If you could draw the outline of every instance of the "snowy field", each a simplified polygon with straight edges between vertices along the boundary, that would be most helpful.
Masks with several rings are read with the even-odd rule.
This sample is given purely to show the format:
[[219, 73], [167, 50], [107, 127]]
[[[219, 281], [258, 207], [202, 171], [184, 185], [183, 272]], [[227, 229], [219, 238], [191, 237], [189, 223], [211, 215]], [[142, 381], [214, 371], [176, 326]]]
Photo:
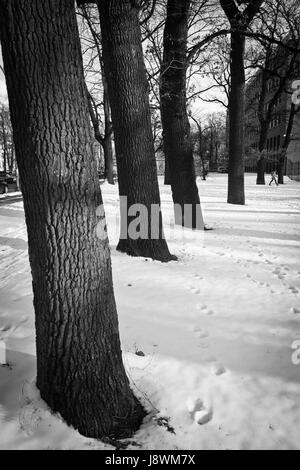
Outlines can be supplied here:
[[[161, 184], [161, 196], [170, 250], [179, 257], [179, 261], [166, 264], [143, 259], [135, 259], [116, 252], [117, 234], [115, 227], [118, 206], [117, 187], [102, 185], [111, 241], [115, 293], [117, 301], [124, 361], [134, 389], [150, 413], [132, 440], [127, 449], [300, 449], [300, 366], [292, 363], [292, 345], [300, 336], [300, 263], [299, 259], [300, 183], [289, 181], [282, 187], [256, 187], [254, 175], [246, 175], [246, 207], [226, 205], [226, 175], [210, 175], [206, 182], [198, 181], [205, 222], [214, 227], [214, 231], [182, 234], [180, 230], [170, 231], [167, 223], [172, 210], [170, 190]], [[108, 445], [84, 437], [64, 424], [59, 417], [52, 415], [34, 387], [35, 371], [35, 338], [31, 283], [22, 202], [10, 203], [0, 202], [0, 340], [5, 341], [8, 366], [0, 366], [0, 449], [109, 449]]]

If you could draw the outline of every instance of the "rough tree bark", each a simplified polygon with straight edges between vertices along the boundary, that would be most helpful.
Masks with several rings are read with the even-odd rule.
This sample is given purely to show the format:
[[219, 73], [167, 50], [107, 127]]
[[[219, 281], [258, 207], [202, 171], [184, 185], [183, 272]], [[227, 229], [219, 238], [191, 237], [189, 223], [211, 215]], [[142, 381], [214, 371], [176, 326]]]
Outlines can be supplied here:
[[134, 2], [130, 0], [99, 0], [98, 5], [100, 16], [103, 53], [104, 70], [108, 85], [114, 132], [118, 172], [119, 192], [120, 196], [126, 196], [128, 207], [138, 204], [143, 205], [147, 210], [147, 222], [148, 226], [147, 237], [134, 239], [128, 234], [128, 228], [135, 216], [127, 216], [126, 211], [121, 210], [121, 236], [117, 249], [130, 255], [148, 257], [165, 262], [175, 259], [169, 252], [167, 244], [163, 236], [161, 212], [156, 227], [158, 234], [156, 238], [151, 236], [151, 207], [156, 204], [160, 209], [160, 200], [149, 102], [149, 93], [143, 56], [139, 18], [138, 2]]
[[[188, 22], [190, 7], [190, 1], [182, 0], [168, 0], [167, 7], [167, 15], [164, 32], [164, 50], [160, 81], [161, 116], [162, 120], [164, 149], [169, 168], [173, 202], [180, 207], [181, 211], [175, 210], [175, 222], [180, 225], [192, 228], [204, 229], [204, 225], [201, 213], [200, 201], [196, 181], [193, 156], [192, 144], [190, 136], [190, 127], [186, 104], [186, 83]], [[187, 218], [184, 210], [187, 203], [192, 209], [191, 217]]]
[[228, 195], [227, 202], [232, 204], [245, 205], [244, 177], [244, 160], [245, 138], [245, 130], [244, 126], [245, 118], [245, 76], [244, 63], [245, 37], [238, 33], [232, 33], [231, 38], [231, 86], [229, 98], [229, 111], [230, 115], [229, 124], [229, 151], [228, 174]]
[[80, 47], [73, 0], [0, 0], [0, 23], [1, 41], [18, 165], [20, 173], [28, 235], [29, 256], [32, 273], [36, 327], [37, 365], [37, 384], [42, 397], [55, 412], [59, 412], [65, 421], [86, 436], [100, 438], [104, 436], [117, 437], [129, 436], [140, 425], [144, 412], [130, 388], [122, 361], [115, 303], [112, 284], [109, 247], [105, 235], [103, 211], [96, 211], [102, 200], [91, 144], [91, 137]]

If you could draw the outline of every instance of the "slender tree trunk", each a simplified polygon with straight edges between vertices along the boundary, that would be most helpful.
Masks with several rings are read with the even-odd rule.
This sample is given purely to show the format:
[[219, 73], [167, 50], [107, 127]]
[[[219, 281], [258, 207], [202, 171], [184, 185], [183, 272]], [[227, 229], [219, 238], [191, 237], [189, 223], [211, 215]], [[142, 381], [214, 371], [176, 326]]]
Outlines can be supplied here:
[[7, 171], [7, 141], [6, 136], [5, 121], [4, 114], [5, 116], [5, 111], [3, 110], [1, 118], [2, 136], [2, 141], [3, 149], [2, 147], [3, 155], [3, 169], [6, 174]]
[[260, 123], [260, 127], [259, 150], [259, 158], [257, 162], [257, 177], [256, 184], [259, 185], [265, 185], [265, 159], [266, 149], [268, 134], [269, 125], [269, 121], [261, 118]]
[[98, 4], [100, 16], [102, 39], [104, 69], [108, 84], [117, 159], [119, 190], [120, 196], [127, 197], [128, 208], [138, 203], [147, 209], [147, 219], [144, 225], [148, 225], [147, 234], [135, 239], [130, 236], [129, 229], [131, 222], [136, 218], [130, 214], [127, 218], [127, 211], [121, 210], [121, 236], [117, 249], [130, 255], [148, 257], [162, 261], [168, 261], [175, 258], [170, 254], [163, 234], [161, 213], [155, 226], [158, 234], [155, 238], [151, 236], [151, 211], [153, 204], [160, 208], [160, 201], [154, 145], [152, 132], [149, 99], [149, 93], [144, 62], [139, 21], [139, 12], [135, 2], [128, 0], [99, 0]]
[[217, 170], [218, 166], [218, 157], [219, 159], [218, 151], [219, 147], [218, 145], [218, 141], [216, 141], [215, 146], [215, 167]]
[[228, 203], [243, 205], [245, 204], [244, 182], [244, 159], [245, 137], [244, 123], [245, 113], [245, 80], [244, 61], [245, 37], [238, 33], [232, 33], [231, 38], [231, 81], [229, 101], [229, 111], [230, 115], [229, 124], [229, 154], [228, 177]]
[[[199, 219], [199, 211], [201, 214], [200, 201], [196, 181], [189, 121], [186, 104], [186, 77], [187, 59], [186, 55], [188, 27], [188, 20], [190, 8], [190, 1], [182, 0], [168, 0], [167, 7], [167, 17], [164, 32], [164, 52], [160, 83], [161, 110], [164, 144], [164, 150], [169, 166], [173, 201], [175, 205], [175, 223], [186, 227], [204, 229], [202, 215]], [[192, 209], [190, 217], [186, 217], [186, 204]], [[176, 206], [182, 209], [176, 211]]]
[[213, 154], [213, 130], [211, 126], [210, 129], [210, 133], [209, 150], [209, 163], [210, 171], [214, 171], [215, 167], [214, 169]]
[[101, 63], [102, 81], [104, 92], [103, 91], [104, 111], [104, 123], [105, 127], [104, 132], [103, 146], [105, 166], [105, 176], [109, 184], [114, 184], [114, 172], [113, 159], [112, 130], [111, 113], [109, 95], [108, 86], [106, 78], [104, 71], [104, 67], [102, 57], [98, 57]]
[[109, 135], [103, 138], [102, 144], [104, 156], [105, 168], [105, 178], [107, 179], [108, 183], [114, 185], [114, 173], [113, 156], [112, 137], [110, 133]]
[[1, 41], [18, 165], [20, 173], [28, 235], [29, 257], [31, 266], [36, 319], [37, 385], [43, 398], [54, 412], [59, 412], [65, 421], [86, 436], [98, 438], [105, 436], [127, 436], [137, 429], [145, 413], [131, 391], [122, 361], [115, 303], [112, 284], [109, 247], [104, 228], [105, 220], [104, 211], [97, 208], [103, 204], [92, 149], [92, 140], [80, 47], [73, 0], [16, 0], [0, 0]]
[[14, 159], [13, 148], [10, 148], [8, 156], [8, 164], [9, 174], [13, 174], [14, 168]]

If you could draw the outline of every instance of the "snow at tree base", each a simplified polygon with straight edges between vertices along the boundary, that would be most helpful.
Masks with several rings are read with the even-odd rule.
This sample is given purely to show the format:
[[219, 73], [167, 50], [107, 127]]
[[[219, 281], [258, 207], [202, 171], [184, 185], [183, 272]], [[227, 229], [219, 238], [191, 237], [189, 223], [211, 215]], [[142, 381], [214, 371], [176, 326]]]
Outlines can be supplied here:
[[[102, 187], [112, 252], [113, 273], [125, 367], [133, 389], [149, 413], [140, 429], [129, 442], [127, 449], [300, 449], [300, 366], [296, 349], [300, 336], [300, 263], [299, 259], [300, 183], [288, 179], [282, 187], [255, 186], [255, 175], [246, 175], [246, 206], [226, 205], [227, 176], [212, 174], [205, 183], [198, 181], [205, 222], [214, 227], [213, 231], [199, 233], [187, 231], [184, 237], [179, 227], [172, 231], [165, 225], [170, 250], [179, 257], [177, 262], [162, 263], [142, 258], [133, 258], [115, 251], [118, 235], [115, 225], [118, 208], [118, 188], [104, 183]], [[110, 445], [82, 436], [64, 423], [58, 415], [54, 415], [40, 398], [34, 383], [36, 372], [34, 314], [23, 207], [22, 203], [0, 199], [0, 258], [1, 262], [0, 285], [0, 358], [4, 365], [0, 366], [0, 449], [110, 449]], [[169, 187], [163, 185], [161, 179], [160, 186], [164, 218], [168, 220], [173, 210]]]

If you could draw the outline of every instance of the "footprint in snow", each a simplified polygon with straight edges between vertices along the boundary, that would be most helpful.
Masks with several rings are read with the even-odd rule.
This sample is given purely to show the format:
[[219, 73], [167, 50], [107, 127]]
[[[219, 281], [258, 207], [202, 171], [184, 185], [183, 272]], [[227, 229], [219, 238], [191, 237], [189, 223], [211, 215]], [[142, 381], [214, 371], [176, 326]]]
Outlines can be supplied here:
[[259, 285], [262, 287], [270, 287], [270, 285], [268, 283], [264, 282], [259, 282]]
[[198, 344], [198, 347], [202, 349], [208, 349], [209, 348], [209, 344], [207, 343], [202, 343]]
[[198, 294], [196, 295], [200, 294], [201, 290], [200, 292], [200, 289], [194, 286], [190, 286], [189, 289], [189, 291], [193, 294]]
[[208, 306], [204, 304], [197, 304], [196, 307], [196, 309], [202, 311], [200, 312], [206, 315], [210, 315], [209, 316], [214, 314], [214, 311], [208, 308]]
[[204, 278], [198, 274], [194, 274], [194, 278], [198, 280], [203, 280]]
[[288, 289], [291, 293], [296, 294], [300, 293], [299, 292], [299, 291], [296, 287], [292, 286], [291, 285]]
[[222, 364], [218, 363], [212, 365], [211, 370], [212, 374], [217, 375], [215, 376], [220, 376], [226, 373], [226, 369]]
[[212, 420], [213, 416], [213, 409], [211, 405], [209, 403], [207, 406], [201, 398], [189, 398], [186, 403], [187, 409], [196, 424], [203, 425], [207, 424], [208, 422]]
[[300, 314], [300, 309], [296, 308], [297, 307], [292, 307], [291, 309], [291, 313], [296, 314], [296, 315]]
[[193, 333], [194, 333], [196, 337], [201, 339], [203, 338], [207, 338], [209, 335], [209, 333], [197, 325], [193, 327]]

